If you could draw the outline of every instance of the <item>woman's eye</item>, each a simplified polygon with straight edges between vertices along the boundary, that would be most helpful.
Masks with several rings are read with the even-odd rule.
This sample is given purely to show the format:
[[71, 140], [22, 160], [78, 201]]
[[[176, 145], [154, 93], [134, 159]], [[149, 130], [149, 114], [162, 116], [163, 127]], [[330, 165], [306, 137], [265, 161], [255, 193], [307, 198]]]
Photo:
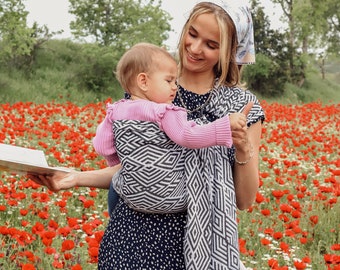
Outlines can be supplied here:
[[192, 37], [196, 37], [197, 35], [195, 33], [191, 32], [189, 32], [189, 35]]
[[214, 50], [219, 48], [218, 45], [217, 45], [213, 43], [207, 43], [207, 45], [209, 48]]

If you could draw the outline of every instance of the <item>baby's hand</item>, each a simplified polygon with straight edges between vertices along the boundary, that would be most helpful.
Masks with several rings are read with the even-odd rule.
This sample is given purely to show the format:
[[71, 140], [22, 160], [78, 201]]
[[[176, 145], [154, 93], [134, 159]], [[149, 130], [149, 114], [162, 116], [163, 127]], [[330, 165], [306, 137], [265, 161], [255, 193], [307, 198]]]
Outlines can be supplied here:
[[246, 116], [242, 113], [236, 112], [238, 113], [233, 113], [229, 115], [229, 119], [231, 130], [231, 131], [236, 130], [242, 129], [246, 127]]
[[249, 102], [245, 107], [242, 112], [233, 113], [229, 115], [229, 119], [230, 123], [231, 131], [243, 129], [247, 129], [247, 115], [251, 109], [253, 105], [253, 102]]

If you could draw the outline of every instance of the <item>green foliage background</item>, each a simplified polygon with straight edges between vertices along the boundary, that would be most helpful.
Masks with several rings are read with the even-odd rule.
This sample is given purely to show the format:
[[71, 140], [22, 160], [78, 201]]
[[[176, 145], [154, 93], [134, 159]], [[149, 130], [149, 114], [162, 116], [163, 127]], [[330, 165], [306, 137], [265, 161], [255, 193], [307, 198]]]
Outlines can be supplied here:
[[[71, 102], [82, 105], [104, 101], [109, 98], [116, 100], [123, 97], [123, 91], [113, 75], [113, 71], [120, 56], [112, 47], [104, 47], [92, 44], [82, 44], [73, 42], [69, 40], [50, 40], [36, 51], [34, 64], [28, 69], [9, 68], [5, 66], [0, 66], [0, 103], [13, 103], [21, 101], [30, 101], [36, 103], [46, 103], [51, 101], [62, 102]], [[301, 88], [287, 82], [281, 82], [286, 84], [283, 93], [275, 93], [275, 84], [270, 72], [266, 65], [262, 65], [262, 57], [259, 55], [257, 65], [245, 67], [244, 74], [251, 73], [251, 69], [257, 69], [257, 73], [260, 73], [259, 69], [263, 68], [263, 76], [274, 91], [263, 93], [258, 87], [249, 87], [260, 99], [264, 99], [269, 102], [292, 103], [310, 102], [319, 100], [325, 103], [331, 102], [340, 103], [340, 59], [335, 58], [326, 60], [325, 69], [325, 79], [322, 78], [317, 61], [310, 59], [305, 81]]]
[[[161, 6], [161, 0], [134, 1], [113, 1], [102, 0], [78, 1], [70, 0], [70, 13], [76, 16], [70, 25], [75, 40], [60, 40], [52, 39], [56, 32], [50, 32], [46, 26], [39, 26], [36, 22], [31, 28], [27, 24], [27, 13], [23, 0], [0, 0], [0, 103], [12, 103], [20, 101], [31, 101], [36, 103], [57, 102], [71, 102], [81, 105], [105, 100], [109, 98], [116, 100], [123, 97], [123, 92], [113, 74], [117, 62], [126, 49], [138, 42], [150, 42], [161, 46], [168, 37], [171, 17]], [[340, 34], [338, 4], [338, 0], [327, 0], [327, 8], [318, 0], [306, 4], [301, 0], [295, 0], [288, 3], [283, 0], [272, 0], [273, 3], [280, 3], [285, 15], [282, 19], [290, 26], [284, 31], [270, 29], [270, 21], [259, 0], [251, 0], [255, 30], [256, 64], [247, 66], [243, 71], [243, 79], [249, 89], [267, 102], [293, 103], [319, 101], [339, 103], [340, 97], [339, 44], [336, 39]], [[90, 37], [94, 40], [90, 44], [84, 41]], [[306, 13], [314, 15], [306, 17]]]
[[84, 44], [74, 43], [68, 40], [50, 40], [44, 44], [44, 46], [37, 51], [36, 59], [33, 65], [29, 70], [0, 68], [0, 90], [1, 94], [0, 103], [12, 103], [20, 101], [31, 101], [35, 103], [46, 103], [51, 101], [55, 101], [59, 103], [68, 102], [73, 102], [80, 105], [102, 101], [108, 98], [117, 99], [122, 97], [123, 92], [113, 74], [116, 62], [119, 57], [112, 48], [98, 46], [91, 44]]

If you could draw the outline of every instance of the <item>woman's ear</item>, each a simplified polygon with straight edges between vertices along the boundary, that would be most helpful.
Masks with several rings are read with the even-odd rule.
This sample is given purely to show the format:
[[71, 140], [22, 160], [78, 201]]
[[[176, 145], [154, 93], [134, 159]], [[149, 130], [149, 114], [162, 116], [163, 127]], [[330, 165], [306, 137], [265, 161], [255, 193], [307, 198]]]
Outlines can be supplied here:
[[147, 78], [147, 74], [145, 73], [139, 73], [137, 76], [137, 86], [143, 91], [147, 91], [148, 89]]

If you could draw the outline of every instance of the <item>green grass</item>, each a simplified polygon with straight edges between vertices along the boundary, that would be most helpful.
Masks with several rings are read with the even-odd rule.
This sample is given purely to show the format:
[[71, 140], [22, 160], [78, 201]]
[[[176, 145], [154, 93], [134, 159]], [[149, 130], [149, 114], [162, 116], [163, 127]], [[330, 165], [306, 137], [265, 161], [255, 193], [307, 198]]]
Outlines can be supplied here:
[[301, 88], [293, 84], [287, 83], [283, 96], [267, 97], [257, 94], [259, 98], [268, 102], [277, 102], [283, 104], [295, 104], [312, 102], [319, 101], [325, 104], [331, 103], [336, 104], [340, 103], [340, 72], [333, 73], [329, 70], [326, 74], [325, 79], [322, 79], [321, 73], [317, 69], [312, 69], [307, 72], [306, 79], [304, 83]]
[[116, 85], [116, 91], [109, 92], [109, 91], [100, 92], [88, 91], [80, 89], [75, 85], [69, 84], [69, 75], [67, 71], [59, 71], [47, 69], [48, 70], [38, 70], [35, 74], [28, 78], [23, 75], [19, 72], [10, 75], [0, 74], [0, 89], [1, 94], [0, 103], [8, 103], [12, 104], [18, 102], [27, 102], [27, 101], [35, 103], [42, 104], [53, 101], [60, 103], [71, 102], [81, 106], [87, 104], [101, 102], [109, 98], [123, 97], [123, 93], [117, 82]]
[[[99, 92], [83, 90], [76, 85], [69, 83], [70, 79], [70, 73], [66, 70], [56, 71], [58, 70], [45, 69], [47, 70], [37, 70], [35, 74], [28, 78], [23, 75], [19, 72], [15, 72], [11, 75], [0, 73], [0, 84], [1, 98], [0, 103], [8, 103], [12, 104], [20, 101], [24, 102], [29, 101], [36, 103], [46, 103], [52, 101], [60, 103], [68, 102], [72, 102], [78, 105], [85, 105], [91, 103], [101, 102], [109, 98], [116, 99], [123, 97], [123, 92], [117, 81], [111, 90]], [[320, 74], [314, 71], [307, 74], [306, 80], [302, 88], [287, 83], [285, 91], [282, 96], [270, 97], [262, 96], [255, 92], [260, 100], [265, 100], [268, 102], [276, 102], [284, 104], [295, 104], [319, 101], [323, 103], [340, 103], [340, 75], [331, 73], [327, 74], [325, 80], [322, 79]]]

